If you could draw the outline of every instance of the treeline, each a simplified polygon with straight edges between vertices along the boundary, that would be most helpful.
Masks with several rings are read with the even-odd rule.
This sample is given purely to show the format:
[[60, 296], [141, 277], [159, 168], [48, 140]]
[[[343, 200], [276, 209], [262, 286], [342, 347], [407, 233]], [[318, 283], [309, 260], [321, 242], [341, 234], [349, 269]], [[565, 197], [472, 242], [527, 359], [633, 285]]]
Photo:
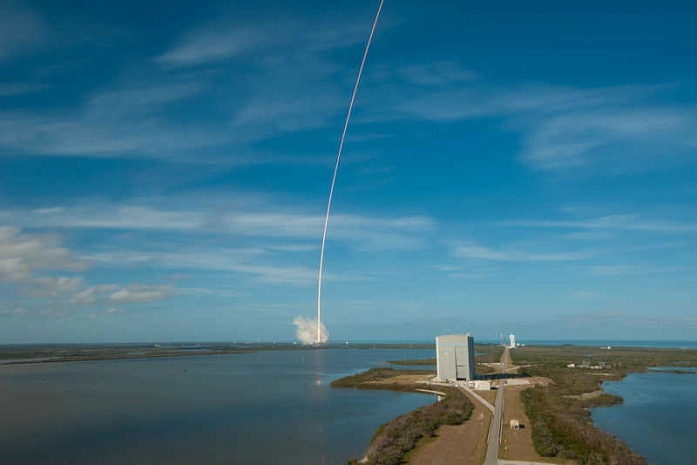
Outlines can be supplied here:
[[[437, 391], [446, 394], [440, 401], [425, 406], [401, 416], [381, 426], [374, 435], [368, 448], [366, 456], [368, 465], [397, 465], [403, 463], [407, 453], [414, 449], [422, 438], [435, 437], [437, 429], [443, 425], [456, 425], [468, 421], [475, 407], [461, 390], [450, 387], [438, 386]], [[422, 384], [382, 383], [387, 379], [404, 374], [428, 374], [433, 372], [422, 370], [400, 370], [389, 368], [374, 368], [367, 371], [333, 381], [330, 386], [340, 388], [377, 389], [397, 390], [416, 393], [416, 389], [429, 388]], [[356, 458], [348, 461], [348, 465], [360, 463]]]
[[614, 437], [596, 428], [590, 423], [589, 414], [585, 407], [591, 406], [610, 405], [618, 402], [617, 396], [603, 395], [583, 401], [575, 401], [564, 398], [554, 391], [554, 386], [527, 389], [520, 394], [531, 423], [533, 443], [537, 452], [544, 457], [560, 457], [577, 460], [581, 465], [648, 465], [645, 459], [631, 450], [626, 444]]
[[[447, 395], [439, 402], [427, 405], [397, 418], [381, 426], [376, 432], [366, 454], [367, 462], [362, 462], [371, 465], [397, 465], [403, 463], [405, 455], [416, 447], [417, 443], [423, 438], [436, 436], [437, 429], [443, 425], [456, 425], [461, 424], [469, 419], [475, 406], [468, 399], [459, 389], [441, 387], [437, 389]], [[359, 463], [355, 458], [347, 463], [352, 464]]]

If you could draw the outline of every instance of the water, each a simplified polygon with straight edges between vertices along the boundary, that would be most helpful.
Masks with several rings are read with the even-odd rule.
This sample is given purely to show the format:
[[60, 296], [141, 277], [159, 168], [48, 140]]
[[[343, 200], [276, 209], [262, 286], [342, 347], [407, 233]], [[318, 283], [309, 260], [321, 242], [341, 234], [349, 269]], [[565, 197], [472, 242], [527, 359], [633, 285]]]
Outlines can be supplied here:
[[198, 356], [120, 361], [53, 363], [0, 367], [0, 463], [5, 464], [208, 464], [340, 464], [352, 457], [361, 457], [376, 428], [388, 420], [433, 401], [434, 396], [380, 391], [331, 389], [327, 386], [332, 379], [369, 368], [387, 360], [406, 358], [425, 358], [433, 356], [433, 350], [395, 349], [330, 349], [326, 350], [266, 352], [220, 356]]
[[592, 417], [596, 426], [615, 435], [626, 442], [631, 448], [645, 457], [651, 465], [685, 465], [697, 463], [697, 445], [695, 445], [695, 420], [697, 416], [697, 375], [653, 372], [630, 374], [624, 380], [617, 382], [606, 382], [603, 387], [610, 393], [623, 396], [624, 404], [605, 408], [592, 409]]

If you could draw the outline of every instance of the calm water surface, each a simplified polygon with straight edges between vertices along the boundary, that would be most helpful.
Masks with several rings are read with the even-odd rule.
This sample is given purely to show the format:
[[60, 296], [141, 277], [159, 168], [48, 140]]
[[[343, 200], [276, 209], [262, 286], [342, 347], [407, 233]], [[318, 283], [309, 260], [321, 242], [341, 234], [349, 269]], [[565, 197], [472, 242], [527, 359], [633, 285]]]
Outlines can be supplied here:
[[54, 363], [0, 367], [0, 463], [5, 464], [274, 464], [342, 464], [349, 458], [361, 456], [376, 427], [396, 416], [433, 401], [433, 396], [390, 392], [329, 389], [328, 384], [333, 379], [369, 368], [386, 360], [434, 357], [433, 350], [395, 349], [353, 350], [330, 349], [326, 350], [264, 352], [252, 354], [93, 362]]
[[626, 442], [633, 449], [645, 457], [651, 465], [680, 465], [697, 464], [697, 428], [694, 423], [697, 416], [697, 375], [687, 374], [655, 373], [630, 374], [622, 381], [604, 383], [604, 388], [610, 393], [622, 396], [624, 401], [623, 405], [593, 409], [592, 416], [596, 426], [615, 435]]

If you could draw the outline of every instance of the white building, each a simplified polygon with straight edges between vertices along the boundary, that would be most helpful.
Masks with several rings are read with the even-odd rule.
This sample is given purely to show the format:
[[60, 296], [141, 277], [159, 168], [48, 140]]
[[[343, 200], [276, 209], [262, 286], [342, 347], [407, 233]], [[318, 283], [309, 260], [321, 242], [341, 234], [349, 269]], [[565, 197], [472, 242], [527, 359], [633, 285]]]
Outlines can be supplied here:
[[490, 381], [480, 380], [475, 380], [474, 383], [474, 389], [477, 390], [491, 390], [491, 383]]
[[475, 376], [474, 341], [472, 336], [469, 333], [465, 335], [446, 335], [436, 337], [437, 367], [437, 376], [439, 380], [444, 381], [466, 380], [469, 381], [474, 380]]
[[509, 348], [511, 349], [515, 349], [516, 347], [515, 335], [511, 333], [509, 336], [510, 340]]

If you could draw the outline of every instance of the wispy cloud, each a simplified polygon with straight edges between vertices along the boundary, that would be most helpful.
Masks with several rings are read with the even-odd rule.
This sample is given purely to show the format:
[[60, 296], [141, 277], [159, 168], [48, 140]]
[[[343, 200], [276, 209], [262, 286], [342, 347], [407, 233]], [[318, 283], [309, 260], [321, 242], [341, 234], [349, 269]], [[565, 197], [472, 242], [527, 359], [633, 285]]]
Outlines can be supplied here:
[[659, 267], [652, 265], [623, 265], [601, 265], [591, 267], [591, 273], [600, 276], [630, 276], [649, 275], [671, 273], [675, 273], [681, 271], [681, 268], [675, 267]]
[[405, 82], [425, 86], [441, 86], [473, 81], [479, 79], [479, 75], [472, 71], [461, 66], [458, 62], [450, 60], [444, 60], [431, 63], [416, 64], [399, 67], [395, 69], [395, 74]]
[[[346, 91], [341, 83], [343, 68], [334, 63], [330, 50], [362, 43], [365, 33], [362, 23], [334, 24], [330, 29], [310, 28], [303, 21], [234, 26], [226, 22], [207, 24], [181, 38], [180, 43], [156, 59], [164, 65], [187, 68], [174, 70], [149, 63], [137, 64], [113, 82], [104, 82], [98, 90], [82, 95], [77, 106], [57, 106], [48, 111], [37, 112], [35, 108], [0, 111], [0, 147], [12, 153], [30, 156], [73, 156], [93, 158], [147, 158], [165, 161], [235, 165], [279, 162], [300, 163], [308, 162], [308, 157], [257, 153], [252, 144], [265, 139], [304, 130], [326, 127], [345, 111]], [[246, 57], [249, 61], [245, 66], [227, 70], [224, 74], [214, 69], [188, 68], [192, 66], [229, 60], [236, 57]], [[203, 101], [213, 117], [201, 118], [198, 111], [180, 111], [183, 107], [195, 109]], [[4, 93], [15, 94], [32, 90], [29, 86], [8, 85]]]
[[176, 291], [172, 285], [162, 285], [158, 286], [148, 285], [130, 285], [125, 288], [119, 290], [109, 295], [107, 299], [118, 304], [139, 303], [146, 303], [165, 299], [173, 295]]
[[187, 150], [218, 145], [223, 141], [230, 141], [230, 135], [225, 133], [222, 127], [214, 127], [199, 123], [190, 125], [169, 121], [161, 115], [171, 104], [191, 98], [202, 90], [203, 83], [185, 79], [162, 81], [156, 84], [141, 84], [123, 85], [115, 89], [100, 92], [89, 96], [81, 107], [44, 114], [19, 110], [0, 112], [0, 146], [15, 153], [35, 155], [97, 157], [143, 157], [180, 160], [187, 159]]
[[475, 280], [486, 279], [494, 277], [496, 273], [490, 270], [476, 270], [474, 271], [461, 271], [450, 273], [450, 276], [453, 277], [462, 279]]
[[100, 297], [102, 295], [108, 292], [116, 291], [117, 286], [108, 284], [109, 285], [100, 285], [88, 287], [76, 293], [71, 296], [71, 301], [78, 304], [83, 305], [90, 305], [96, 302]]
[[564, 237], [568, 239], [577, 240], [586, 240], [591, 241], [598, 240], [607, 240], [615, 238], [616, 236], [614, 233], [606, 231], [579, 231], [565, 234]]
[[250, 53], [273, 43], [275, 39], [268, 34], [269, 30], [248, 26], [236, 27], [228, 25], [207, 25], [189, 33], [173, 48], [156, 59], [161, 63], [174, 66], [186, 66], [199, 65], [234, 58]]
[[62, 276], [56, 277], [44, 277], [33, 278], [32, 283], [24, 283], [25, 288], [23, 292], [27, 295], [34, 297], [55, 297], [67, 294], [75, 291], [81, 287], [84, 281], [82, 277], [66, 277]]
[[[97, 264], [117, 266], [118, 267], [132, 265], [136, 262], [139, 267], [150, 266], [159, 269], [209, 271], [224, 272], [238, 274], [245, 278], [265, 283], [300, 286], [306, 286], [313, 285], [317, 279], [317, 270], [308, 266], [290, 264], [285, 261], [278, 263], [259, 253], [243, 249], [214, 248], [216, 249], [198, 250], [187, 252], [125, 252], [93, 255], [89, 257]], [[370, 279], [370, 276], [355, 276], [337, 273], [327, 273], [324, 278], [329, 281], [363, 280]], [[230, 294], [231, 290], [227, 290], [223, 293]], [[89, 298], [94, 294], [89, 293]]]
[[[321, 232], [323, 216], [304, 213], [279, 212], [277, 208], [270, 206], [263, 210], [226, 210], [216, 209], [212, 212], [205, 209], [178, 210], [151, 206], [101, 204], [83, 207], [61, 207], [55, 211], [44, 209], [41, 213], [31, 212], [27, 214], [23, 212], [0, 211], [0, 218], [9, 221], [19, 221], [26, 227], [56, 227], [125, 230], [146, 230], [177, 231], [202, 234], [221, 234], [250, 236], [257, 237], [299, 239], [316, 239]], [[338, 213], [331, 217], [332, 240], [353, 242], [365, 250], [373, 250], [377, 248], [396, 249], [418, 248], [424, 245], [423, 234], [433, 230], [436, 225], [432, 218], [424, 216], [382, 217]], [[300, 244], [274, 244], [288, 247], [293, 246], [297, 248]]]
[[230, 18], [201, 25], [188, 32], [168, 51], [156, 58], [158, 62], [172, 66], [194, 66], [213, 63], [250, 56], [258, 62], [268, 60], [269, 56], [275, 57], [292, 52], [302, 51], [306, 53], [316, 53], [362, 43], [366, 32], [364, 23], [335, 21], [338, 16], [333, 16], [331, 24], [323, 21], [319, 27], [316, 20], [304, 18], [286, 18], [279, 20], [266, 15], [252, 24], [248, 22], [243, 24]]
[[575, 261], [590, 259], [599, 255], [599, 251], [587, 251], [589, 250], [568, 252], [542, 253], [516, 250], [494, 249], [473, 243], [460, 246], [456, 249], [456, 256], [464, 258], [479, 259], [491, 261], [512, 262], [552, 262]]
[[579, 219], [574, 218], [570, 219], [532, 221], [528, 220], [512, 221], [501, 222], [500, 225], [511, 226], [546, 228], [579, 229], [582, 230], [586, 229], [591, 230], [641, 231], [671, 233], [688, 233], [697, 232], [697, 223], [685, 222], [672, 220], [645, 218], [639, 215], [631, 214], [618, 214]]
[[408, 88], [399, 90], [400, 85], [393, 82], [376, 83], [375, 88], [368, 91], [381, 96], [380, 105], [372, 105], [361, 116], [362, 122], [405, 120], [440, 122], [453, 122], [471, 119], [497, 117], [505, 127], [521, 133], [523, 150], [518, 154], [521, 161], [537, 170], [566, 172], [573, 168], [582, 168], [606, 175], [649, 170], [661, 166], [695, 161], [694, 151], [697, 141], [692, 129], [697, 121], [697, 114], [692, 108], [658, 105], [650, 102], [657, 92], [673, 89], [675, 85], [639, 85], [587, 88], [532, 84], [497, 87], [482, 79], [475, 82], [467, 82], [424, 93]]
[[610, 170], [633, 171], [643, 171], [655, 165], [673, 161], [677, 158], [686, 156], [694, 158], [694, 149], [697, 139], [693, 132], [697, 118], [691, 112], [662, 108], [643, 108], [639, 109], [605, 109], [588, 112], [560, 115], [548, 118], [533, 129], [526, 141], [526, 147], [521, 156], [525, 162], [539, 170], [559, 170], [592, 165], [604, 167]]

